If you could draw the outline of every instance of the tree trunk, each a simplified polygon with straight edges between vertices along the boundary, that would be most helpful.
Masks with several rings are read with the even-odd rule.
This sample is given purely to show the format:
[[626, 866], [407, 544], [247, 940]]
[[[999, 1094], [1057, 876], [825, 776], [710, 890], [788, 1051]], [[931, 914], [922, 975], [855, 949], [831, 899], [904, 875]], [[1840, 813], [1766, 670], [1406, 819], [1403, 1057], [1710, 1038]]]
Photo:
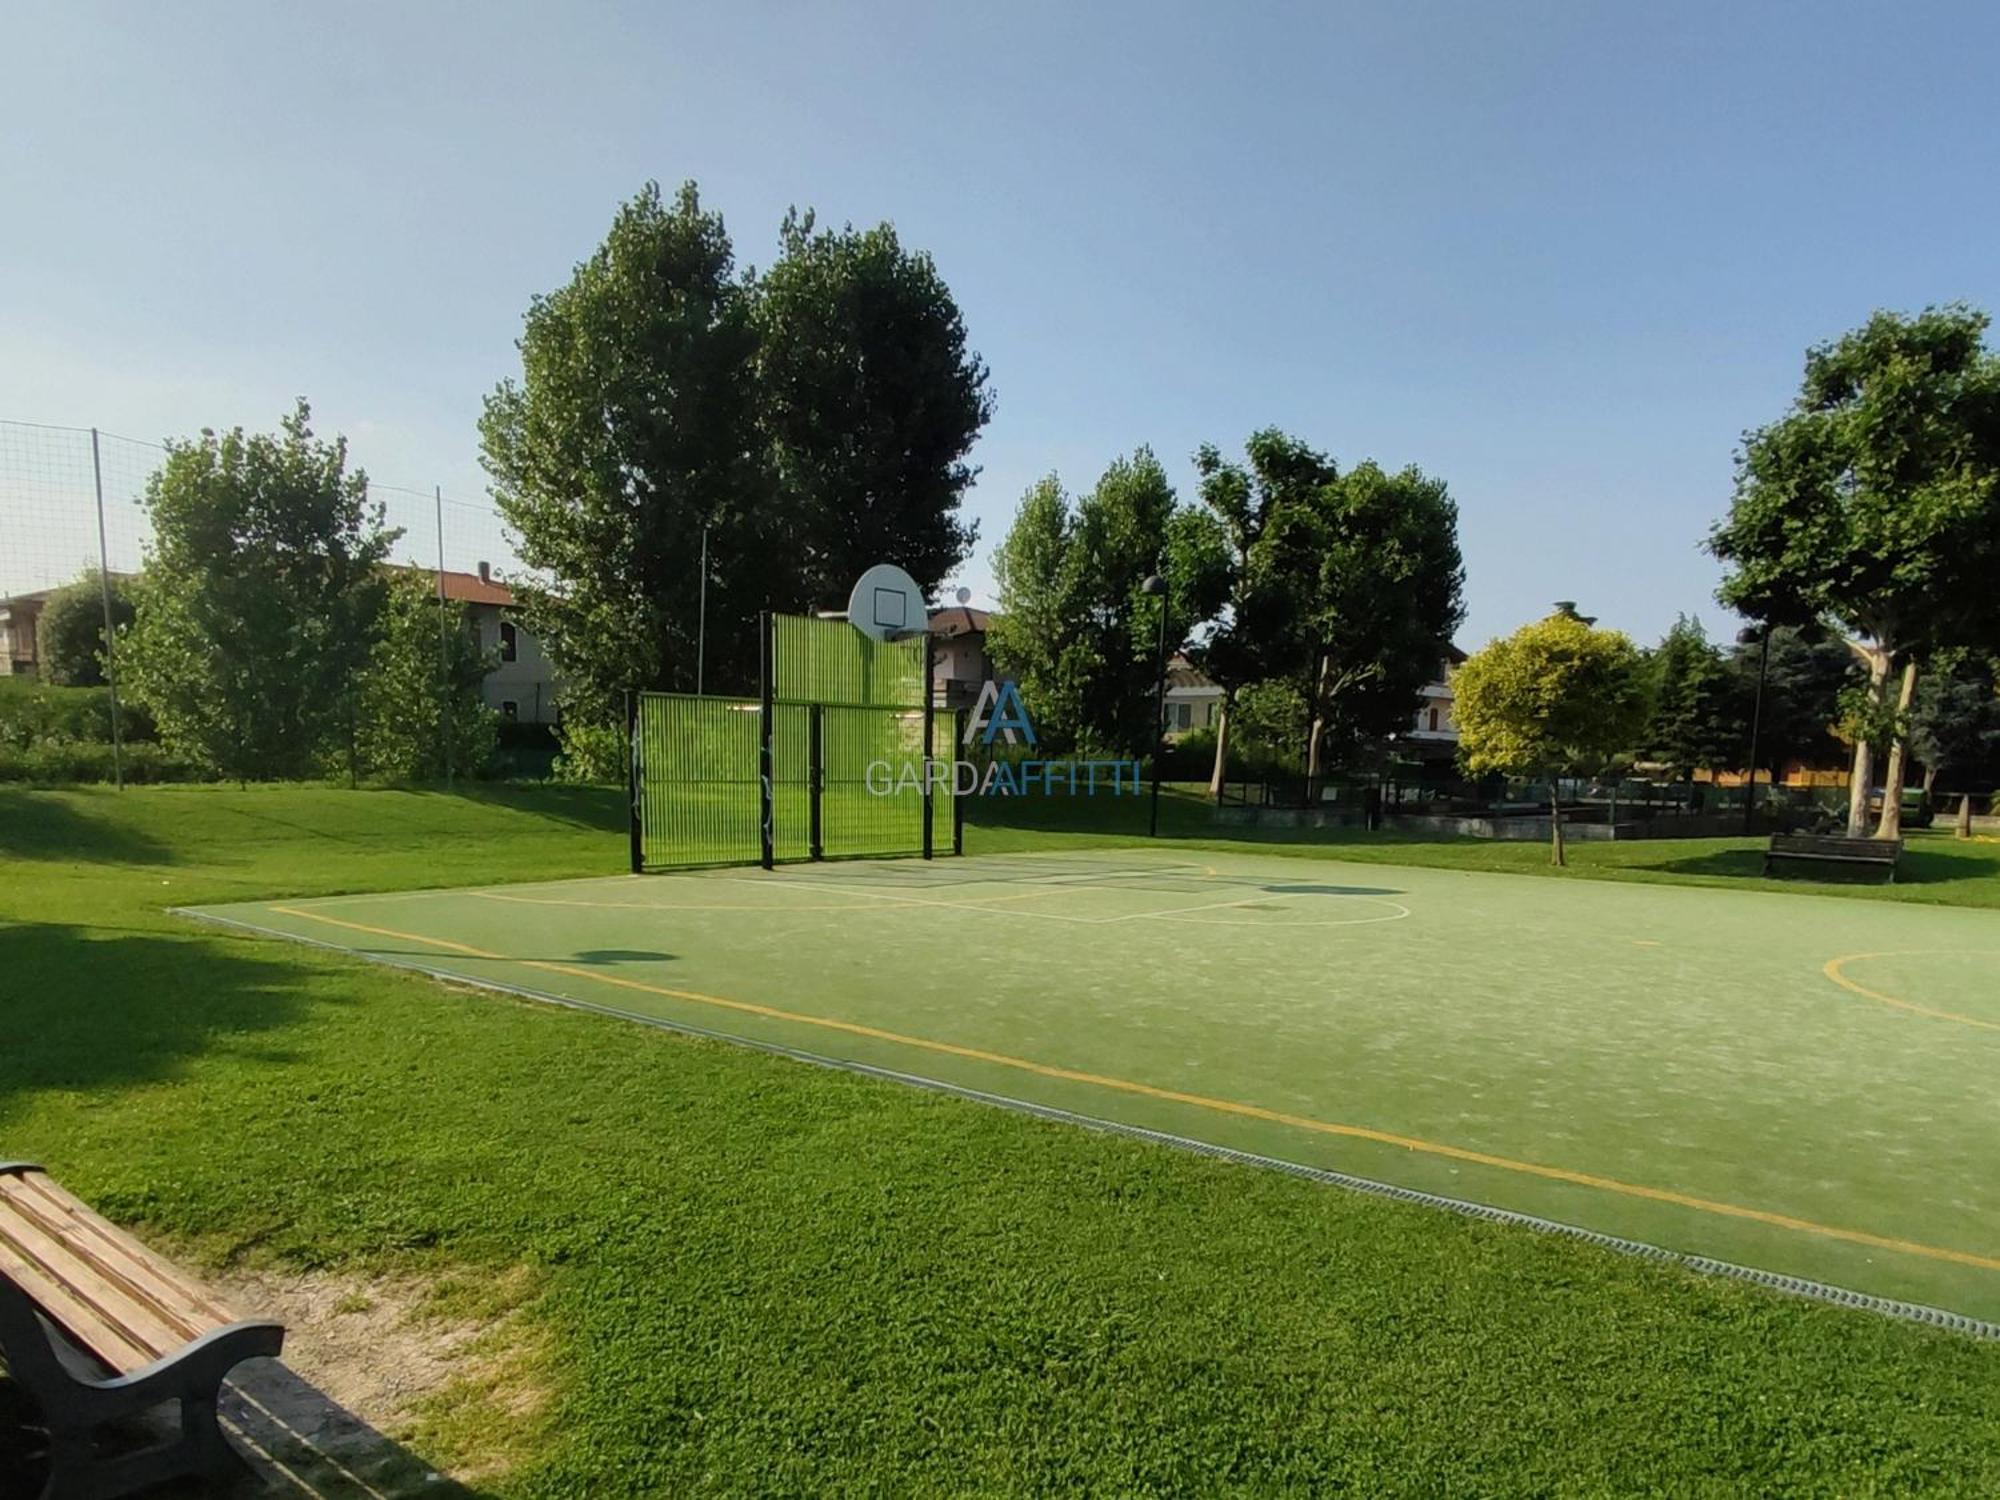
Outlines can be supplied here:
[[1922, 791], [1925, 801], [1929, 802], [1934, 798], [1935, 788], [1938, 772], [1937, 767], [1932, 765], [1926, 765], [1922, 779]]
[[[1866, 836], [1874, 767], [1873, 746], [1866, 733], [1857, 737], [1853, 750], [1847, 836], [1858, 838]], [[1889, 654], [1880, 648], [1849, 639], [1848, 646], [1869, 670], [1869, 691], [1871, 702], [1879, 701], [1885, 685], [1889, 664]]]
[[1560, 778], [1552, 778], [1550, 790], [1552, 821], [1552, 865], [1562, 868], [1566, 865], [1560, 782]]
[[1231, 697], [1226, 695], [1221, 705], [1216, 725], [1216, 740], [1215, 755], [1209, 788], [1210, 797], [1219, 803], [1223, 798], [1227, 780], [1227, 762], [1231, 717]]
[[1962, 794], [1956, 823], [1955, 834], [1958, 839], [1970, 839], [1972, 835], [1971, 826], [1972, 810], [1971, 793]]
[[1885, 775], [1884, 806], [1876, 832], [1877, 839], [1900, 839], [1903, 792], [1908, 756], [1907, 729], [1904, 721], [1912, 703], [1917, 677], [1917, 665], [1913, 658], [1906, 663], [1897, 701], [1898, 732], [1890, 749]]
[[1305, 801], [1308, 807], [1317, 806], [1320, 800], [1323, 771], [1322, 758], [1322, 745], [1325, 726], [1324, 706], [1331, 667], [1330, 656], [1323, 655], [1319, 662], [1310, 716], [1309, 741], [1307, 749]]

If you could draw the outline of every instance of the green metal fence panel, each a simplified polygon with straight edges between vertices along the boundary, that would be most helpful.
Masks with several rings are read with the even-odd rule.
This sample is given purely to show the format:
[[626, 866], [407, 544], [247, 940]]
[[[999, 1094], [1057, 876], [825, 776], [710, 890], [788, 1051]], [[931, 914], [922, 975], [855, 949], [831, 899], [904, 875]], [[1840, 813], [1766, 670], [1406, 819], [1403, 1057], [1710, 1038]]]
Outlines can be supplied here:
[[773, 855], [777, 861], [795, 861], [814, 857], [810, 841], [813, 757], [810, 737], [815, 713], [810, 705], [784, 702], [773, 705]]
[[756, 861], [759, 853], [760, 791], [758, 781], [760, 706], [754, 701], [647, 693], [639, 696], [635, 729], [638, 741], [635, 767], [642, 867], [650, 869]]
[[635, 864], [646, 870], [759, 861], [766, 794], [760, 770], [762, 734], [768, 722], [771, 754], [768, 796], [772, 861], [955, 852], [957, 822], [949, 772], [956, 752], [955, 714], [926, 707], [929, 686], [928, 637], [878, 643], [838, 620], [773, 615], [769, 624], [769, 698], [765, 702], [652, 693], [638, 694], [634, 725]]
[[830, 705], [822, 708], [824, 777], [822, 812], [826, 851], [829, 856], [921, 853], [923, 845], [923, 710]]
[[886, 642], [874, 641], [843, 621], [777, 614], [772, 619], [776, 699], [831, 704], [921, 707], [928, 689], [927, 637]]

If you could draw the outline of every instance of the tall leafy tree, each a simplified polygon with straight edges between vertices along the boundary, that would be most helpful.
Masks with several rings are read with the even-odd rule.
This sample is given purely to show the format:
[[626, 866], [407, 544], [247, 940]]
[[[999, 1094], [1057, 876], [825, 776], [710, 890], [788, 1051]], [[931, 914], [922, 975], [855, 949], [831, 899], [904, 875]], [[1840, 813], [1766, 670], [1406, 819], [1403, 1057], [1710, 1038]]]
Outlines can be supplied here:
[[813, 214], [793, 212], [782, 223], [780, 258], [755, 284], [753, 304], [758, 343], [756, 395], [779, 490], [797, 519], [789, 546], [805, 597], [837, 605], [866, 566], [886, 560], [900, 563], [926, 591], [933, 591], [969, 552], [976, 529], [960, 515], [963, 496], [977, 472], [966, 460], [993, 407], [986, 367], [969, 346], [962, 314], [929, 255], [905, 249], [892, 226], [816, 230]]
[[1457, 510], [1443, 481], [1426, 477], [1413, 466], [1392, 474], [1367, 461], [1324, 490], [1323, 550], [1307, 613], [1300, 618], [1315, 664], [1307, 697], [1315, 718], [1307, 754], [1308, 785], [1317, 783], [1326, 747], [1376, 740], [1406, 725], [1422, 685], [1434, 679], [1464, 615], [1464, 571], [1457, 536]]
[[[568, 708], [582, 735], [611, 721], [624, 688], [746, 690], [756, 680], [756, 613], [839, 604], [865, 564], [894, 560], [930, 589], [964, 557], [974, 534], [958, 513], [974, 471], [965, 460], [992, 407], [985, 367], [968, 347], [961, 315], [929, 256], [905, 250], [892, 229], [818, 231], [810, 214], [787, 216], [778, 261], [763, 277], [737, 272], [727, 227], [688, 183], [670, 200], [652, 183], [619, 210], [605, 241], [562, 288], [531, 303], [519, 344], [523, 370], [489, 396], [481, 426], [483, 461], [533, 574], [521, 584], [525, 613], [570, 683]], [[705, 659], [700, 672], [703, 536], [707, 538]]]
[[1652, 675], [1649, 717], [1639, 749], [1686, 781], [1698, 770], [1732, 767], [1741, 763], [1748, 753], [1747, 705], [1740, 695], [1740, 685], [1720, 650], [1709, 641], [1699, 622], [1682, 615], [1649, 658]]
[[[1273, 427], [1254, 432], [1245, 446], [1246, 463], [1226, 462], [1215, 444], [1203, 445], [1195, 455], [1201, 501], [1217, 520], [1226, 551], [1225, 598], [1220, 619], [1201, 650], [1202, 667], [1224, 690], [1210, 793], [1219, 792], [1226, 770], [1242, 692], [1256, 683], [1274, 679], [1285, 683], [1284, 702], [1298, 701], [1293, 621], [1298, 602], [1293, 553], [1278, 545], [1263, 545], [1273, 520], [1311, 511], [1322, 489], [1340, 477], [1332, 459]], [[1258, 734], [1268, 737], [1278, 725], [1266, 711], [1257, 717]], [[1295, 732], [1303, 738], [1309, 718], [1301, 713]]]
[[[1309, 795], [1315, 795], [1328, 755], [1389, 734], [1405, 723], [1422, 685], [1433, 678], [1463, 617], [1463, 565], [1457, 544], [1457, 509], [1444, 484], [1410, 467], [1392, 475], [1370, 461], [1345, 474], [1324, 454], [1272, 428], [1255, 433], [1247, 446], [1248, 466], [1225, 464], [1212, 446], [1197, 453], [1203, 500], [1223, 526], [1230, 554], [1228, 607], [1207, 651], [1207, 669], [1233, 694], [1249, 681], [1279, 677], [1292, 683], [1307, 707], [1305, 758]], [[1227, 753], [1223, 735], [1218, 734], [1218, 762]]]
[[741, 689], [755, 681], [755, 612], [768, 605], [795, 607], [801, 600], [796, 572], [786, 566], [788, 517], [778, 506], [758, 434], [754, 372], [757, 344], [750, 294], [735, 276], [732, 245], [720, 215], [704, 209], [691, 182], [668, 200], [653, 183], [619, 209], [606, 240], [562, 287], [530, 304], [519, 345], [523, 369], [488, 397], [480, 427], [483, 462], [530, 573], [516, 583], [526, 623], [537, 632], [570, 685], [570, 712], [586, 722], [609, 723], [627, 687], [691, 690], [695, 686], [703, 529], [710, 528], [706, 683]]
[[148, 481], [145, 500], [154, 533], [132, 625], [119, 650], [132, 696], [151, 710], [167, 749], [219, 774], [245, 779], [312, 775], [351, 726], [353, 680], [372, 650], [387, 583], [381, 565], [396, 535], [382, 527], [382, 507], [369, 501], [365, 474], [347, 468], [345, 441], [315, 439], [303, 399], [276, 434], [213, 433], [167, 445], [167, 459]]
[[1453, 680], [1460, 761], [1470, 775], [1500, 774], [1548, 779], [1552, 822], [1552, 864], [1566, 863], [1559, 778], [1598, 774], [1631, 748], [1644, 727], [1647, 704], [1643, 657], [1621, 632], [1597, 629], [1571, 614], [1558, 613], [1491, 643], [1460, 665]]
[[481, 650], [469, 629], [463, 604], [439, 599], [427, 573], [405, 572], [393, 577], [385, 597], [377, 641], [355, 685], [355, 765], [360, 774], [406, 782], [440, 781], [446, 774], [475, 775], [487, 765], [496, 745], [498, 716], [483, 700], [482, 685], [497, 663], [493, 655]]
[[[1712, 530], [1709, 547], [1730, 569], [1718, 597], [1755, 618], [1793, 623], [1828, 616], [1853, 635], [1852, 648], [1867, 670], [1872, 719], [1895, 725], [1906, 722], [1920, 658], [1940, 650], [1992, 641], [1996, 600], [1991, 581], [2000, 571], [2000, 359], [1985, 347], [1986, 314], [1957, 305], [1906, 317], [1878, 312], [1863, 327], [1808, 352], [1801, 392], [1788, 414], [1744, 438], [1731, 513]], [[1864, 833], [1875, 764], [1869, 734], [1855, 736], [1848, 832]], [[1905, 737], [1898, 731], [1891, 752], [1880, 834], [1899, 833]], [[1890, 683], [1900, 666], [1900, 690]]]
[[1220, 539], [1206, 515], [1180, 504], [1164, 470], [1149, 449], [1111, 463], [1092, 490], [1070, 504], [1052, 477], [1031, 488], [995, 561], [1002, 607], [988, 642], [996, 663], [1020, 683], [1031, 711], [1059, 746], [1130, 755], [1148, 755], [1158, 742], [1155, 711], [1162, 598], [1145, 594], [1142, 584], [1156, 572], [1166, 581], [1167, 647], [1174, 652], [1219, 607], [1222, 591]]
[[[105, 592], [101, 573], [91, 568], [77, 580], [55, 591], [45, 602], [37, 626], [42, 675], [58, 686], [94, 687], [105, 683]], [[123, 580], [113, 577], [109, 591], [112, 628], [118, 632], [130, 624], [134, 614], [133, 598]]]
[[1069, 561], [1073, 527], [1072, 502], [1053, 473], [1037, 481], [1025, 493], [1007, 535], [994, 551], [993, 567], [1000, 609], [990, 619], [987, 646], [995, 667], [1016, 682], [1038, 726], [1038, 736], [1058, 748], [1073, 743], [1082, 730], [1089, 646], [1072, 635], [1074, 619]]

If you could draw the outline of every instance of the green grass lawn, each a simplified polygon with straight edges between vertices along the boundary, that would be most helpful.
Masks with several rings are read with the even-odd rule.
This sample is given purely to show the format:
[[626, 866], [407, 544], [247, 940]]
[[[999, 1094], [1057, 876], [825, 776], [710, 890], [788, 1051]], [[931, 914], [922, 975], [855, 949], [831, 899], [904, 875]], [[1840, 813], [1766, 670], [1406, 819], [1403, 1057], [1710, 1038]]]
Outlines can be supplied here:
[[[615, 794], [554, 789], [446, 795], [304, 789], [159, 788], [117, 794], [0, 791], [0, 1152], [36, 1158], [109, 1213], [203, 1262], [403, 1270], [463, 1283], [528, 1287], [528, 1379], [548, 1395], [525, 1419], [466, 1386], [446, 1392], [409, 1439], [438, 1463], [506, 1461], [492, 1494], [1153, 1492], [1562, 1493], [1990, 1493], [2000, 1486], [2000, 1347], [1681, 1272], [1546, 1235], [1510, 1230], [604, 1018], [439, 985], [332, 953], [192, 928], [166, 906], [603, 875], [623, 868], [623, 807]], [[1923, 877], [1870, 896], [2000, 906], [1995, 847], [1922, 840]], [[1579, 847], [1573, 876], [1737, 882], [1733, 869], [1671, 869], [1732, 845]], [[1539, 850], [1354, 840], [1296, 850], [1375, 862], [1537, 869]], [[1123, 832], [1028, 826], [1038, 807], [969, 831], [972, 850], [1099, 845]], [[1194, 847], [1197, 810], [1176, 805], [1171, 829]], [[810, 952], [785, 957], [805, 985], [817, 974]]]
[[[1162, 800], [1161, 837], [1177, 847], [1234, 850], [1265, 848], [1274, 853], [1359, 862], [1487, 871], [1569, 879], [1600, 879], [1711, 886], [1740, 890], [1799, 891], [1922, 904], [2000, 907], [2000, 838], [1957, 839], [1944, 827], [1909, 831], [1896, 883], [1886, 885], [1877, 871], [1844, 874], [1838, 867], [1818, 869], [1813, 880], [1761, 878], [1765, 838], [1670, 839], [1569, 843], [1566, 868], [1553, 868], [1547, 844], [1409, 835], [1392, 831], [1217, 828], [1205, 795], [1183, 786], [1168, 790]], [[1126, 844], [1147, 834], [1147, 801], [1128, 797], [1088, 799], [1027, 798], [975, 804], [967, 849], [978, 853], [1057, 846], [1078, 847]]]

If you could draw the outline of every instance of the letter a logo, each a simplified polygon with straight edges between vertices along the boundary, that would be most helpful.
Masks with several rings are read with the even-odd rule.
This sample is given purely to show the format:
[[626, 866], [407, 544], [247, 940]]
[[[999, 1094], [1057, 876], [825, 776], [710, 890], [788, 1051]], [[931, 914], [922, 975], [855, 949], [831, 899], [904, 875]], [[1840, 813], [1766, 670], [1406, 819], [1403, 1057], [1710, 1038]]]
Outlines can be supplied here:
[[1036, 745], [1036, 737], [1027, 710], [1013, 681], [997, 682], [989, 679], [984, 684], [968, 720], [963, 742], [969, 747], [977, 741], [989, 745], [998, 737], [1004, 736], [1006, 743]]

